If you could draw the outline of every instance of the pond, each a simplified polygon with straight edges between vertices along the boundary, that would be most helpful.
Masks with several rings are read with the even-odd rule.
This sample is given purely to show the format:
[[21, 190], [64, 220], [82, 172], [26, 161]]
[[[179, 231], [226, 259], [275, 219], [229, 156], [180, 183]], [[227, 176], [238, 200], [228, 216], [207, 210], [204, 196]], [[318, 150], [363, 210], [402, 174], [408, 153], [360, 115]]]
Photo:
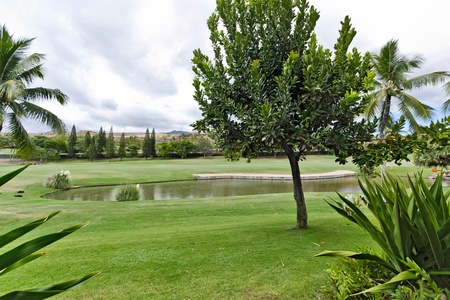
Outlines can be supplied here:
[[[190, 198], [205, 198], [224, 197], [265, 194], [280, 193], [292, 193], [293, 187], [292, 181], [288, 180], [258, 180], [236, 179], [218, 179], [214, 180], [201, 180], [179, 181], [139, 184], [140, 195], [140, 199], [151, 200], [166, 200]], [[122, 186], [102, 186], [100, 187], [86, 187], [60, 191], [44, 195], [43, 198], [61, 200], [88, 201], [116, 201], [116, 196]], [[313, 180], [303, 180], [303, 188], [305, 192], [337, 192], [344, 193], [361, 192], [356, 177], [345, 177], [344, 178]], [[444, 180], [443, 185], [448, 186], [450, 182]], [[427, 179], [426, 182], [431, 185], [432, 181]]]
[[[289, 180], [257, 180], [235, 179], [217, 179], [215, 180], [197, 180], [185, 181], [165, 182], [142, 184], [139, 185], [140, 195], [140, 199], [151, 200], [165, 200], [191, 198], [209, 198], [218, 197], [252, 195], [278, 193], [290, 193], [293, 189], [293, 183]], [[60, 191], [48, 194], [42, 197], [49, 199], [84, 201], [115, 201], [116, 196], [120, 190], [120, 186], [102, 186], [100, 187], [86, 187]], [[336, 192], [347, 193], [360, 191], [356, 176], [336, 179], [308, 180], [303, 180], [303, 187], [305, 192]]]

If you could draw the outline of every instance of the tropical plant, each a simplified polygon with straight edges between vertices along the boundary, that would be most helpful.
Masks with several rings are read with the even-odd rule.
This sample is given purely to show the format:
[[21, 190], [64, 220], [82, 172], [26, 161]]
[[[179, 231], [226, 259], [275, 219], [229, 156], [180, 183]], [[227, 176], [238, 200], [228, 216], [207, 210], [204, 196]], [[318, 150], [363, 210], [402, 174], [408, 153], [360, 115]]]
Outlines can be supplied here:
[[249, 161], [264, 151], [271, 152], [282, 148], [290, 162], [296, 207], [296, 228], [307, 228], [308, 217], [300, 173], [299, 163], [310, 149], [327, 148], [337, 155], [340, 163], [345, 163], [357, 142], [370, 140], [373, 127], [357, 117], [363, 113], [366, 104], [364, 95], [372, 88], [371, 81], [375, 75], [370, 70], [370, 55], [362, 54], [355, 48], [351, 49], [350, 45], [356, 33], [348, 16], [342, 22], [333, 51], [319, 44], [314, 31], [320, 13], [305, 0], [282, 0], [260, 1], [225, 0], [217, 2], [216, 10], [207, 21], [214, 58], [211, 59], [199, 49], [194, 51], [193, 68], [196, 75], [193, 82], [195, 90], [194, 98], [202, 111], [202, 118], [193, 124], [195, 130], [208, 133], [220, 150], [225, 152], [231, 160], [243, 155]]
[[[322, 294], [328, 299], [344, 300], [349, 299], [349, 295], [355, 294], [362, 290], [365, 290], [379, 283], [386, 282], [392, 277], [392, 273], [373, 261], [365, 260], [357, 260], [346, 257], [340, 257], [332, 262], [327, 270], [329, 281], [326, 286], [322, 289]], [[384, 300], [385, 298], [382, 293], [374, 293], [369, 295], [363, 294], [351, 297], [351, 299], [358, 300], [368, 299], [375, 300]], [[367, 248], [362, 248], [360, 252], [375, 255], [377, 254], [373, 249]]]
[[337, 256], [371, 260], [383, 266], [396, 274], [390, 281], [361, 292], [376, 292], [393, 291], [401, 284], [414, 283], [422, 279], [422, 275], [411, 268], [407, 260], [410, 260], [430, 275], [440, 289], [450, 288], [450, 191], [444, 192], [442, 185], [442, 174], [438, 175], [431, 187], [427, 186], [421, 174], [416, 175], [414, 179], [407, 177], [412, 192], [409, 193], [402, 180], [387, 174], [382, 183], [374, 182], [367, 178], [359, 182], [369, 209], [377, 221], [372, 222], [366, 214], [350, 201], [343, 196], [338, 194], [341, 201], [327, 201], [329, 205], [348, 220], [357, 224], [368, 232], [374, 241], [379, 245], [386, 255], [387, 259], [375, 255], [345, 251], [324, 251], [316, 256]]
[[371, 103], [367, 106], [365, 114], [368, 118], [379, 117], [379, 132], [381, 137], [384, 137], [386, 128], [389, 128], [393, 122], [392, 112], [394, 97], [398, 100], [397, 105], [400, 112], [405, 117], [409, 124], [411, 129], [418, 130], [419, 126], [418, 120], [428, 120], [432, 117], [433, 108], [424, 103], [407, 92], [414, 89], [418, 89], [425, 86], [443, 83], [448, 77], [448, 72], [434, 72], [410, 78], [407, 76], [416, 69], [419, 69], [424, 60], [422, 55], [416, 54], [409, 57], [400, 53], [397, 40], [390, 40], [380, 49], [379, 53], [372, 53], [372, 62], [376, 72], [375, 85], [376, 89], [372, 94]]
[[121, 187], [118, 194], [117, 193], [116, 200], [119, 201], [135, 201], [140, 199], [139, 184], [135, 185], [132, 185], [128, 184]]
[[[46, 254], [46, 252], [38, 251], [46, 246], [51, 244], [87, 225], [88, 223], [79, 224], [65, 229], [59, 232], [53, 233], [35, 238], [17, 246], [9, 245], [16, 240], [49, 220], [61, 212], [57, 211], [44, 218], [36, 220], [23, 226], [14, 229], [0, 236], [0, 249], [4, 248], [8, 248], [5, 253], [0, 254], [0, 276], [12, 271]], [[89, 274], [81, 278], [40, 288], [17, 291], [10, 292], [0, 297], [0, 299], [44, 299], [60, 293], [82, 284], [99, 273], [98, 272]], [[27, 165], [0, 177], [0, 187], [16, 176], [30, 165]]]
[[45, 187], [53, 188], [58, 189], [69, 189], [73, 186], [70, 180], [70, 173], [68, 170], [64, 170], [59, 172], [48, 178], [45, 184]]
[[0, 29], [0, 127], [1, 132], [5, 123], [17, 147], [27, 153], [31, 153], [33, 148], [28, 134], [22, 123], [23, 118], [33, 119], [48, 126], [54, 131], [62, 134], [65, 130], [64, 123], [54, 114], [48, 110], [36, 104], [37, 101], [48, 100], [54, 100], [63, 105], [68, 102], [68, 97], [58, 89], [52, 89], [41, 87], [29, 87], [36, 78], [44, 79], [44, 74], [42, 70], [44, 55], [36, 53], [29, 54], [29, 49], [31, 44], [34, 39], [26, 38], [14, 39], [7, 29], [4, 24]]

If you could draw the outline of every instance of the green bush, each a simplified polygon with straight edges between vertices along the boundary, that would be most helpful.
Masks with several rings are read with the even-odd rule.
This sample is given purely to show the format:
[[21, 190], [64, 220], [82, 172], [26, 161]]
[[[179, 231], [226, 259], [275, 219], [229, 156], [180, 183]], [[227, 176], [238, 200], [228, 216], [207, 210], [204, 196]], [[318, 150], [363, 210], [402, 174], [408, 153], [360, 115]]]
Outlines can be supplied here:
[[140, 199], [139, 185], [125, 185], [123, 186], [122, 186], [118, 194], [117, 193], [116, 200], [119, 201], [135, 201]]
[[53, 188], [58, 189], [70, 189], [72, 186], [70, 179], [70, 173], [67, 169], [66, 171], [62, 171], [48, 178], [45, 184], [45, 187]]
[[[396, 274], [390, 281], [360, 292], [392, 292], [401, 285], [410, 285], [417, 286], [424, 278], [424, 274], [428, 274], [430, 280], [435, 282], [440, 289], [450, 289], [450, 205], [449, 201], [450, 191], [444, 192], [442, 185], [442, 174], [438, 175], [431, 187], [427, 186], [421, 174], [416, 175], [414, 179], [407, 177], [411, 188], [410, 193], [400, 178], [395, 178], [387, 174], [381, 183], [366, 178], [363, 183], [359, 181], [368, 208], [377, 220], [373, 222], [351, 201], [338, 194], [341, 201], [327, 202], [330, 206], [347, 219], [357, 224], [368, 232], [372, 238], [381, 248], [385, 254], [386, 258], [371, 254], [346, 251], [324, 251], [316, 256], [337, 256], [374, 261], [389, 270]], [[421, 272], [414, 269], [413, 264], [417, 265]]]
[[[342, 257], [330, 263], [330, 267], [327, 271], [330, 279], [330, 284], [323, 289], [322, 294], [326, 299], [332, 299], [341, 300], [348, 299], [349, 296], [372, 287], [377, 284], [386, 282], [392, 277], [392, 273], [373, 261], [363, 260], [358, 260], [346, 257]], [[350, 298], [356, 300], [371, 299], [373, 300], [384, 299], [384, 295], [380, 293], [376, 293], [372, 294], [361, 294]], [[369, 249], [365, 249], [360, 252], [372, 254], [375, 254], [373, 250]]]

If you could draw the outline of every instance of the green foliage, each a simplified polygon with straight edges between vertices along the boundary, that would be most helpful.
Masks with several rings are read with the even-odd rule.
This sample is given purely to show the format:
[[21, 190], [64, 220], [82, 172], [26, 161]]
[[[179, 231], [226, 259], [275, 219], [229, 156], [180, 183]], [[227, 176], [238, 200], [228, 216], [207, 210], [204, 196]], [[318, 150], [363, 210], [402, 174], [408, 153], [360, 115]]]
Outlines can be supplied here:
[[150, 144], [149, 149], [150, 147], [150, 156], [152, 157], [156, 157], [156, 138], [155, 129], [153, 128], [151, 133], [150, 140]]
[[151, 141], [149, 129], [147, 127], [145, 135], [143, 142], [142, 149], [142, 153], [145, 158], [146, 159], [151, 156], [151, 153], [152, 141]]
[[126, 138], [126, 149], [130, 154], [131, 157], [137, 157], [139, 149], [141, 149], [142, 143], [136, 136], [131, 136]]
[[122, 133], [120, 138], [119, 145], [118, 155], [122, 161], [126, 154], [126, 142], [125, 135], [126, 134]]
[[200, 50], [195, 50], [193, 60], [195, 98], [202, 112], [202, 118], [193, 124], [195, 130], [208, 133], [220, 149], [232, 158], [241, 155], [250, 160], [263, 151], [284, 150], [290, 162], [294, 183], [294, 196], [297, 206], [297, 227], [307, 228], [307, 211], [300, 179], [299, 161], [310, 149], [325, 148], [333, 150], [341, 163], [345, 163], [356, 143], [370, 140], [373, 127], [365, 121], [356, 121], [356, 117], [363, 113], [367, 101], [365, 97], [373, 85], [369, 53], [362, 54], [355, 48], [349, 49], [356, 32], [347, 16], [341, 23], [341, 28], [333, 51], [320, 45], [314, 31], [320, 13], [305, 0], [299, 1], [242, 1], [226, 0], [217, 2], [216, 10], [207, 21], [214, 55], [212, 60]]
[[89, 131], [87, 131], [85, 136], [84, 141], [85, 156], [88, 157], [89, 157], [90, 148], [91, 142], [92, 139]]
[[450, 165], [450, 116], [449, 116], [435, 122], [431, 122], [429, 126], [425, 126], [421, 127], [421, 134], [418, 142], [419, 144], [414, 153], [414, 161], [416, 165], [420, 166], [435, 167], [439, 166], [444, 168]]
[[208, 137], [202, 136], [195, 136], [193, 142], [195, 146], [195, 150], [200, 153], [201, 153], [205, 156], [211, 153], [213, 146], [212, 142]]
[[70, 173], [67, 169], [66, 171], [62, 171], [53, 175], [53, 176], [48, 178], [45, 184], [45, 187], [53, 188], [58, 189], [69, 189], [73, 186], [70, 180]]
[[157, 155], [160, 157], [166, 157], [166, 158], [172, 153], [174, 153], [174, 148], [172, 143], [162, 142], [158, 144], [158, 150]]
[[104, 156], [104, 152], [106, 147], [106, 134], [102, 127], [100, 127], [99, 131], [96, 137], [96, 158], [101, 158]]
[[[327, 272], [330, 278], [330, 284], [323, 289], [322, 294], [329, 299], [343, 300], [348, 299], [350, 295], [355, 294], [363, 290], [369, 289], [375, 285], [388, 281], [392, 277], [392, 273], [373, 261], [363, 260], [356, 260], [351, 258], [344, 257], [336, 259], [332, 262]], [[356, 296], [350, 297], [350, 299], [360, 300], [367, 299], [378, 299], [382, 300], [385, 299], [383, 294], [379, 293], [372, 294], [361, 294]], [[363, 249], [361, 252], [375, 255], [376, 253], [371, 249]]]
[[190, 153], [195, 149], [195, 145], [188, 139], [184, 136], [183, 135], [177, 140], [172, 140], [171, 143], [173, 147], [174, 152], [183, 159], [187, 157], [189, 153]]
[[112, 125], [110, 131], [106, 140], [106, 147], [105, 145], [106, 151], [106, 157], [110, 159], [110, 160], [115, 157], [116, 153], [115, 152], [115, 146], [114, 139], [113, 128]]
[[352, 153], [352, 160], [355, 165], [357, 165], [362, 173], [368, 175], [373, 175], [375, 172], [375, 167], [382, 165], [385, 162], [389, 162], [393, 161], [398, 165], [400, 165], [402, 161], [409, 161], [409, 156], [417, 147], [417, 141], [418, 135], [416, 133], [405, 135], [401, 133], [403, 129], [406, 121], [404, 117], [401, 117], [398, 122], [392, 125], [390, 129], [384, 134], [384, 138], [380, 139], [375, 139], [369, 142], [361, 143], [355, 143]]
[[116, 197], [117, 202], [118, 201], [136, 201], [140, 199], [139, 185], [125, 185], [120, 188], [119, 192]]
[[97, 142], [97, 138], [96, 136], [92, 136], [89, 147], [88, 152], [88, 157], [89, 161], [93, 162], [94, 158], [96, 157], [97, 151], [97, 145], [96, 147]]
[[67, 146], [68, 157], [73, 158], [75, 158], [77, 150], [76, 148], [77, 144], [77, 139], [76, 128], [74, 124], [72, 127], [70, 136], [68, 137]]
[[[65, 229], [59, 232], [53, 233], [35, 238], [12, 248], [8, 246], [13, 242], [49, 220], [59, 213], [59, 211], [49, 215], [45, 218], [39, 219], [18, 228], [12, 230], [0, 236], [0, 248], [8, 247], [7, 251], [0, 254], [0, 276], [12, 271], [44, 255], [47, 252], [37, 252], [41, 249], [59, 240], [81, 228], [87, 225], [87, 223], [79, 224]], [[44, 299], [55, 295], [82, 284], [99, 273], [91, 273], [81, 278], [41, 288], [10, 292], [0, 297], [0, 299]], [[0, 186], [3, 185], [28, 167], [29, 165], [23, 167], [7, 174], [0, 178]]]
[[[416, 175], [414, 179], [407, 177], [412, 191], [409, 194], [402, 180], [387, 174], [382, 183], [373, 182], [366, 178], [360, 185], [369, 209], [378, 222], [373, 222], [357, 207], [350, 201], [341, 195], [339, 195], [342, 202], [328, 202], [330, 206], [347, 219], [357, 224], [368, 232], [374, 241], [379, 245], [386, 255], [387, 260], [378, 256], [344, 251], [328, 251], [322, 252], [317, 256], [340, 256], [372, 260], [397, 274], [391, 281], [366, 291], [392, 291], [403, 282], [416, 282], [423, 277], [412, 269], [407, 260], [412, 261], [431, 276], [440, 288], [450, 288], [450, 205], [449, 201], [450, 191], [444, 192], [442, 185], [442, 174], [438, 176], [432, 186], [428, 187], [423, 179], [422, 175]], [[347, 213], [350, 208], [351, 214]]]

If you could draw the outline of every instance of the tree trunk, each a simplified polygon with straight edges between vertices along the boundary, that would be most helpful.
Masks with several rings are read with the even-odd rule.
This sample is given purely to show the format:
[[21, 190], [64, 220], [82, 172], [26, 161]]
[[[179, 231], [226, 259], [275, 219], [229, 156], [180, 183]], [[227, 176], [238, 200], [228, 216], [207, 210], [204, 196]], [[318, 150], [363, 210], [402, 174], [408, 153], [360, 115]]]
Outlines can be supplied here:
[[[382, 117], [380, 121], [380, 138], [383, 139], [385, 138], [385, 129], [390, 113], [391, 99], [391, 95], [387, 94], [389, 95], [386, 95], [385, 102], [383, 108]], [[384, 179], [386, 175], [386, 167], [387, 163], [385, 160], [381, 166], [380, 165], [381, 178]]]
[[301, 178], [300, 174], [299, 161], [300, 155], [293, 150], [290, 146], [284, 144], [284, 150], [289, 160], [293, 181], [293, 187], [294, 197], [296, 204], [297, 211], [296, 215], [297, 221], [295, 228], [298, 229], [307, 229], [307, 221], [308, 217], [306, 207]]

